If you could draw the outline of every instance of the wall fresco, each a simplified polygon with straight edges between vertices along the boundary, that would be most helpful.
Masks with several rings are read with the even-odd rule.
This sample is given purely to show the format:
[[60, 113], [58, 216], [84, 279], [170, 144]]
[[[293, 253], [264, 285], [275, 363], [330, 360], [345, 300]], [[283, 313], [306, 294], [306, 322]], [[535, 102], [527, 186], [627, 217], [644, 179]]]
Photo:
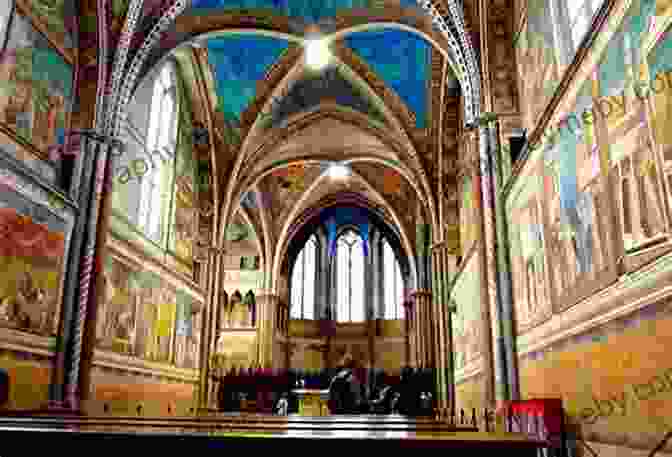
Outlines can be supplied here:
[[[609, 145], [609, 167], [615, 169], [617, 185], [616, 195], [624, 245], [627, 252], [649, 242], [668, 231], [669, 222], [665, 221], [668, 208], [668, 198], [660, 180], [661, 168], [656, 158], [655, 147], [651, 140], [651, 124], [647, 118], [646, 100], [636, 82], [643, 80], [646, 73], [646, 52], [644, 45], [654, 12], [655, 3], [647, 0], [634, 0], [624, 19], [613, 35], [602, 57], [598, 72], [598, 89], [593, 93], [613, 102], [617, 108], [606, 120], [606, 136], [605, 143]], [[654, 56], [651, 62], [655, 68], [657, 60]]]
[[14, 132], [19, 137], [32, 144], [47, 155], [51, 148], [65, 143], [65, 130], [71, 108], [73, 93], [73, 69], [26, 17], [16, 13], [9, 31], [7, 45], [0, 58], [0, 122]]
[[478, 220], [478, 204], [475, 200], [476, 195], [474, 191], [474, 183], [472, 177], [465, 177], [461, 184], [461, 200], [459, 213], [460, 223], [459, 246], [460, 244], [460, 255], [465, 256], [472, 247], [478, 238], [479, 227]]
[[201, 320], [200, 307], [194, 306], [194, 301], [169, 285], [159, 276], [150, 272], [138, 270], [112, 258], [107, 264], [104, 275], [104, 294], [98, 310], [97, 331], [97, 347], [123, 354], [137, 357], [150, 361], [166, 363], [185, 368], [197, 368], [198, 350]]
[[[556, 301], [574, 302], [587, 285], [600, 280], [602, 271], [610, 267], [610, 258], [614, 254], [609, 242], [612, 231], [610, 227], [608, 194], [599, 149], [596, 143], [593, 124], [582, 117], [582, 113], [591, 108], [593, 81], [589, 79], [583, 82], [570, 113], [565, 116], [543, 151], [545, 164], [544, 195], [544, 223], [547, 229], [546, 243], [552, 264], [551, 271], [551, 283]], [[562, 128], [563, 123], [570, 124], [571, 119], [585, 119], [574, 124], [576, 129]]]
[[552, 27], [549, 27], [551, 14], [551, 0], [531, 0], [528, 4], [525, 14], [521, 20], [520, 30], [514, 44], [516, 48], [518, 67], [519, 90], [523, 123], [526, 128], [532, 130], [558, 85], [561, 75], [561, 71], [554, 49], [558, 46], [552, 32]]
[[453, 318], [455, 358], [455, 368], [459, 370], [467, 364], [479, 357], [482, 350], [481, 298], [481, 281], [477, 255], [472, 254], [466, 261], [463, 271], [457, 280], [451, 293], [451, 297], [455, 304], [457, 310]]
[[[507, 209], [509, 232], [511, 268], [512, 272], [514, 305], [519, 334], [551, 314], [551, 301], [548, 287], [545, 257], [546, 253], [543, 220], [543, 211], [539, 197], [542, 189], [540, 176], [544, 171], [542, 162], [538, 160], [528, 166], [534, 176], [526, 176], [516, 193], [510, 200], [510, 204]], [[551, 268], [559, 268], [555, 263], [551, 263]]]
[[57, 332], [62, 296], [64, 262], [66, 249], [66, 222], [52, 214], [44, 207], [37, 205], [9, 189], [4, 189], [0, 195], [0, 326], [11, 328], [45, 336], [55, 335]]

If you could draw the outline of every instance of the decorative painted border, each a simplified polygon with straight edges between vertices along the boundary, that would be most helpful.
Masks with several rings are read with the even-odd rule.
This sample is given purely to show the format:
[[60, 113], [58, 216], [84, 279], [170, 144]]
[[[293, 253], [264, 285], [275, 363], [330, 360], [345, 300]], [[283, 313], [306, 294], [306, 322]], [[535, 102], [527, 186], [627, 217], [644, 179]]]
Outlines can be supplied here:
[[198, 369], [185, 369], [159, 363], [147, 361], [136, 357], [122, 355], [109, 351], [95, 349], [93, 365], [105, 371], [112, 371], [118, 374], [128, 375], [130, 373], [142, 375], [150, 378], [162, 380], [166, 379], [180, 381], [190, 383], [196, 383], [198, 380]]
[[47, 337], [35, 335], [17, 330], [0, 327], [0, 350], [27, 354], [29, 358], [36, 355], [41, 360], [45, 358], [49, 359], [55, 357], [56, 337]]
[[2, 141], [0, 149], [6, 154], [21, 162], [26, 168], [31, 170], [52, 186], [56, 185], [57, 176], [55, 166], [46, 160], [45, 154], [40, 151], [31, 144], [18, 137], [9, 129], [4, 125], [0, 123], [0, 141]]

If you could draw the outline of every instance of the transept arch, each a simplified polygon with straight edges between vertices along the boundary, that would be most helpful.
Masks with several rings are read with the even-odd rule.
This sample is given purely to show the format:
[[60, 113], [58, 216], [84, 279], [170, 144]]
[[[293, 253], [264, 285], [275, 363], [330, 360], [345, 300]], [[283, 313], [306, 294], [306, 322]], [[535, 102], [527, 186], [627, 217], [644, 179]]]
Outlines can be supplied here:
[[[290, 241], [311, 219], [302, 217], [313, 208], [319, 210], [342, 204], [344, 199], [337, 200], [328, 204], [324, 199], [310, 201], [316, 189], [327, 179], [327, 175], [322, 175], [305, 191], [301, 198], [294, 206], [281, 231], [273, 258], [273, 268], [270, 276], [272, 283], [271, 290], [277, 290], [282, 262], [286, 255]], [[353, 178], [359, 180], [370, 194], [386, 209], [399, 232], [401, 244], [409, 261], [411, 283], [418, 284], [417, 267], [413, 249], [406, 229], [395, 209], [388, 203], [382, 195], [360, 176], [353, 173]], [[352, 205], [371, 210], [375, 205], [365, 197], [351, 203]]]

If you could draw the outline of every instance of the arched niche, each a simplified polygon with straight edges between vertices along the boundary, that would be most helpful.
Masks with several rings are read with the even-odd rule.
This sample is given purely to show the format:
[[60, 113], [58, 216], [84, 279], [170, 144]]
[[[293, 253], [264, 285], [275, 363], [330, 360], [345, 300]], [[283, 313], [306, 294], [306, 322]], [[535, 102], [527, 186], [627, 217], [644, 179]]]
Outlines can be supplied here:
[[220, 297], [220, 305], [218, 311], [216, 315], [217, 329], [217, 333], [228, 326], [229, 312], [229, 298], [227, 292], [223, 290]]
[[255, 296], [252, 290], [249, 290], [246, 294], [242, 302], [247, 306], [250, 317], [249, 320], [250, 326], [254, 327], [256, 322], [256, 303]]
[[249, 308], [244, 301], [240, 291], [236, 290], [232, 295], [230, 301], [229, 328], [245, 328], [251, 326], [251, 313]]

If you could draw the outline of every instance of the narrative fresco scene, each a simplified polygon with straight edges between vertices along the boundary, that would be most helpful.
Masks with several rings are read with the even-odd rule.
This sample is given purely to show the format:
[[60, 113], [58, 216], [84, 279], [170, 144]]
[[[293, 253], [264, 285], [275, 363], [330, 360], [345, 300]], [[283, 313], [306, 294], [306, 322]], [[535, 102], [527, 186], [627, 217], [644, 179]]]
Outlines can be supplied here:
[[25, 427], [24, 443], [60, 443], [60, 428], [46, 439], [37, 416], [111, 436], [110, 429], [97, 428], [103, 418], [126, 435], [108, 448], [127, 452], [134, 440], [155, 439], [192, 453], [205, 441], [282, 453], [283, 437], [325, 437], [337, 452], [419, 449], [456, 454], [485, 449], [523, 456], [672, 457], [672, 132], [672, 0], [198, 0], [174, 3], [115, 0], [0, 0], [0, 420], [10, 428]]

